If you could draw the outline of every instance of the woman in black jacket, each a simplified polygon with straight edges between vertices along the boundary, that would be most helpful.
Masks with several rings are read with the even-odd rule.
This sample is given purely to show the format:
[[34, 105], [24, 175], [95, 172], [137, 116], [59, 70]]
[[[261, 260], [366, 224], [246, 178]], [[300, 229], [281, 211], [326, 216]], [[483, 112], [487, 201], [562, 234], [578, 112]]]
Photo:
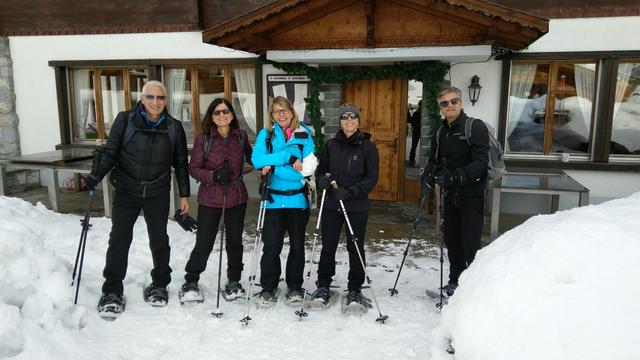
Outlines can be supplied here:
[[[365, 278], [365, 272], [361, 264], [352, 238], [347, 227], [338, 201], [343, 200], [363, 262], [365, 261], [364, 250], [364, 238], [368, 217], [369, 202], [368, 193], [372, 191], [377, 183], [379, 171], [379, 158], [376, 146], [370, 139], [371, 135], [359, 130], [360, 113], [356, 106], [349, 104], [343, 104], [339, 111], [341, 129], [324, 147], [316, 174], [317, 186], [320, 191], [327, 190], [321, 221], [322, 247], [318, 271], [317, 289], [313, 294], [309, 305], [323, 307], [328, 306], [332, 295], [329, 289], [335, 272], [335, 256], [341, 230], [344, 224], [347, 241], [350, 269], [348, 276], [348, 294], [344, 302], [347, 307], [366, 311], [366, 300], [362, 297], [361, 288]], [[331, 181], [336, 181], [338, 188], [334, 189], [331, 185]]]

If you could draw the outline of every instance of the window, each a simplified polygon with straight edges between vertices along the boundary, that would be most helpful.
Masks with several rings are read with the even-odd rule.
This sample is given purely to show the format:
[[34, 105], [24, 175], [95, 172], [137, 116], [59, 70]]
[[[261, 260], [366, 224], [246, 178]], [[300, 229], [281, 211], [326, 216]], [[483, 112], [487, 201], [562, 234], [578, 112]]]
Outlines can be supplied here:
[[596, 82], [598, 71], [596, 60], [575, 62], [565, 61], [530, 62], [513, 62], [511, 68], [505, 146], [508, 154], [534, 154], [545, 155], [567, 153], [584, 157], [590, 153], [592, 148], [593, 112], [596, 95]]
[[122, 111], [133, 108], [140, 98], [141, 90], [148, 77], [146, 69], [140, 68], [74, 68], [69, 71], [69, 100], [72, 138], [74, 143], [81, 143], [87, 141], [105, 140], [108, 135], [115, 116]]
[[192, 145], [194, 137], [200, 132], [202, 119], [210, 103], [216, 98], [223, 97], [229, 99], [232, 103], [241, 127], [247, 131], [249, 138], [253, 143], [257, 132], [257, 123], [256, 80], [255, 67], [228, 65], [208, 66], [200, 65], [177, 67], [165, 66], [164, 73], [164, 82], [167, 87], [168, 97], [167, 107], [170, 114], [183, 122], [187, 135], [188, 142]]
[[624, 158], [640, 155], [640, 60], [635, 62], [620, 62], [618, 65], [616, 81], [615, 100], [613, 110], [613, 122], [612, 126], [610, 154], [611, 157]]

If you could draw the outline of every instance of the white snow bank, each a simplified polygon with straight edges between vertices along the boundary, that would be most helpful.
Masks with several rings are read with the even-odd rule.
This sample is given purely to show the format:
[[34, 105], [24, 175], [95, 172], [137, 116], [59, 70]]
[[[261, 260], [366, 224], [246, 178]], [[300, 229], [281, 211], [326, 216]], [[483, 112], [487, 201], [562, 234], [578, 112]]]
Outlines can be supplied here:
[[449, 358], [444, 351], [448, 339], [453, 339], [456, 359], [473, 360], [499, 359], [568, 360], [637, 359], [640, 340], [640, 260], [640, 192], [627, 198], [532, 218], [520, 226], [508, 232], [480, 251], [471, 267], [463, 273], [458, 291], [443, 312], [441, 325], [433, 332], [435, 339], [432, 346], [433, 358]]

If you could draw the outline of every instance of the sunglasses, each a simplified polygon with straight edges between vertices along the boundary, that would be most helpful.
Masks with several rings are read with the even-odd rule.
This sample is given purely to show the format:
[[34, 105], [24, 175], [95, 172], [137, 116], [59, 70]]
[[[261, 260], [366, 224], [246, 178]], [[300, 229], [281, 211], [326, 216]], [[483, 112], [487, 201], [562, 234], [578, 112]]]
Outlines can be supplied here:
[[159, 101], [163, 101], [167, 98], [166, 97], [165, 95], [144, 95], [145, 99], [151, 101], [155, 99], [157, 99]]
[[346, 120], [350, 118], [355, 120], [359, 119], [359, 115], [354, 113], [345, 113], [340, 116], [341, 121], [342, 120]]
[[439, 102], [439, 106], [442, 108], [445, 108], [449, 106], [449, 104], [453, 105], [457, 105], [462, 102], [460, 98], [453, 98], [453, 99], [446, 101], [447, 100]]
[[278, 110], [273, 110], [272, 113], [273, 116], [276, 116], [281, 114], [288, 115], [292, 112], [291, 111], [287, 109], [282, 109]]
[[227, 115], [231, 113], [231, 110], [227, 109], [222, 109], [224, 110], [217, 110], [213, 111], [213, 115], [216, 116], [220, 116], [222, 114]]

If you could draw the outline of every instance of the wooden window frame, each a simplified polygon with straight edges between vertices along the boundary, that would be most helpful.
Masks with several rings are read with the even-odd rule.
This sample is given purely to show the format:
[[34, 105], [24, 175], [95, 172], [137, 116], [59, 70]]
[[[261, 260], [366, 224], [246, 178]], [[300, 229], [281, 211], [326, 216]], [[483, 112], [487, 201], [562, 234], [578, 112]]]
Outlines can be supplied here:
[[618, 62], [633, 61], [640, 59], [640, 51], [596, 51], [592, 52], [562, 52], [540, 53], [515, 53], [498, 56], [495, 60], [502, 60], [502, 66], [501, 93], [499, 109], [499, 121], [498, 132], [499, 140], [504, 148], [506, 139], [506, 126], [508, 114], [508, 102], [511, 77], [511, 65], [513, 61], [521, 62], [525, 61], [538, 62], [564, 62], [597, 61], [596, 96], [592, 113], [591, 149], [589, 159], [567, 162], [561, 162], [557, 157], [544, 155], [515, 158], [507, 155], [506, 162], [508, 168], [534, 168], [613, 171], [640, 172], [640, 159], [627, 159], [623, 162], [615, 160], [615, 156], [610, 157], [610, 141], [613, 122], [613, 112], [615, 97], [615, 90], [618, 67]]

